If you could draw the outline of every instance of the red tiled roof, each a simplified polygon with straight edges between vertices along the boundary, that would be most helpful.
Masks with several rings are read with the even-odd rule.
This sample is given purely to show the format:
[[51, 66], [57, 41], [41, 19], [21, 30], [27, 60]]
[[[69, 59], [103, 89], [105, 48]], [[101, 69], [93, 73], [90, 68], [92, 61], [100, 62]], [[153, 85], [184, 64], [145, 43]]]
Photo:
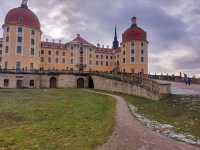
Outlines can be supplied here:
[[21, 7], [19, 7], [17, 8], [11, 9], [7, 14], [5, 20], [4, 25], [21, 25], [33, 28], [39, 30], [40, 30], [40, 23], [38, 18], [30, 9]]
[[123, 33], [122, 38], [122, 42], [128, 42], [134, 40], [148, 41], [147, 40], [147, 33], [142, 29], [138, 27], [132, 27], [128, 29]]
[[61, 43], [45, 42], [41, 42], [41, 48], [45, 48], [58, 49], [66, 49], [66, 45]]
[[95, 46], [84, 39], [78, 34], [77, 33], [77, 37], [70, 42], [69, 43], [76, 44], [80, 44], [92, 46]]

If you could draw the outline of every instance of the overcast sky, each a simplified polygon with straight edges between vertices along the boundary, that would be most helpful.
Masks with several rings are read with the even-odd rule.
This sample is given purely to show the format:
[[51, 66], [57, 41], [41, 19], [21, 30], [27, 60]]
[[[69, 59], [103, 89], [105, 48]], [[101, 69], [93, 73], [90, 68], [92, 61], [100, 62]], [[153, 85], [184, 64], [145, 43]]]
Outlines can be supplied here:
[[[148, 32], [149, 48], [149, 56], [150, 72], [177, 73], [182, 72], [191, 73], [189, 75], [200, 74], [200, 0], [47, 0], [29, 0], [29, 8], [33, 10], [39, 18], [42, 26], [43, 35], [43, 39], [47, 38], [59, 40], [60, 39], [64, 42], [71, 40], [79, 33], [87, 40], [94, 44], [98, 43], [111, 46], [113, 38], [115, 24], [117, 26], [119, 39], [121, 42], [121, 35], [131, 24], [130, 19], [133, 15], [137, 17], [139, 26]], [[5, 16], [9, 9], [19, 6], [22, 0], [1, 0], [0, 11], [0, 22], [3, 24]], [[1, 29], [0, 36], [2, 36], [2, 31]]]

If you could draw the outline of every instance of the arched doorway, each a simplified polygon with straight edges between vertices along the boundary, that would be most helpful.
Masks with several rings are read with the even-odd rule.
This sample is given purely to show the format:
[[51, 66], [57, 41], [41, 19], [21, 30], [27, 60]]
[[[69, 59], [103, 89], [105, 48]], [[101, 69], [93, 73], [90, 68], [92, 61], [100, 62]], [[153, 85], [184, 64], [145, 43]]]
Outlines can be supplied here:
[[84, 79], [83, 78], [79, 78], [77, 81], [77, 88], [84, 88]]
[[94, 87], [94, 83], [92, 77], [90, 76], [88, 80], [88, 88], [89, 88], [93, 89]]
[[51, 77], [50, 80], [50, 88], [57, 88], [57, 79], [55, 77]]

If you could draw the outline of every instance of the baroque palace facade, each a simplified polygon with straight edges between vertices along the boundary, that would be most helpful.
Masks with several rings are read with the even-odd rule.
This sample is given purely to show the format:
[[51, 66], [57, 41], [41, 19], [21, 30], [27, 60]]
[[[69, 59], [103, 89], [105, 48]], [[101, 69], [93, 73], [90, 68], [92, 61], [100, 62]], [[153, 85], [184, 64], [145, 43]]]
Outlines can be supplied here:
[[3, 38], [0, 38], [0, 65], [1, 69], [8, 69], [29, 71], [38, 70], [59, 70], [88, 71], [109, 72], [114, 71], [118, 72], [135, 73], [141, 73], [148, 74], [148, 48], [147, 33], [137, 25], [136, 16], [131, 19], [132, 23], [130, 27], [122, 34], [122, 41], [119, 45], [117, 38], [116, 28], [115, 31], [115, 35], [112, 48], [105, 47], [101, 47], [99, 44], [95, 45], [92, 44], [87, 41], [78, 34], [76, 38], [69, 42], [63, 43], [59, 42], [41, 41], [42, 34], [40, 22], [37, 16], [28, 8], [27, 4], [27, 0], [23, 0], [21, 6], [10, 10], [7, 14], [3, 26]]

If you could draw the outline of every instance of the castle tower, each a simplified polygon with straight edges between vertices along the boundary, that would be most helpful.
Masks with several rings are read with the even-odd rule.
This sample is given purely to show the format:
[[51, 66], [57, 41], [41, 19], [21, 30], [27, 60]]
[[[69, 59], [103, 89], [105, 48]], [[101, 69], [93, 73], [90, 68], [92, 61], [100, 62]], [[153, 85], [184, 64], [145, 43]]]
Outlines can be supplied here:
[[39, 57], [39, 53], [41, 45], [41, 36], [40, 23], [38, 17], [29, 9], [27, 4], [28, 0], [22, 0], [21, 6], [10, 10], [7, 14], [3, 25], [3, 53], [2, 68], [10, 69], [14, 69], [21, 70], [21, 69], [28, 70], [39, 69], [40, 58]]
[[117, 38], [117, 30], [115, 26], [115, 34], [113, 44], [113, 49], [118, 49], [119, 47], [119, 42]]
[[136, 17], [133, 17], [131, 20], [132, 23], [130, 27], [123, 33], [122, 37], [121, 56], [121, 68], [120, 68], [122, 72], [135, 73], [141, 73], [148, 74], [148, 47], [147, 34], [142, 28], [138, 27]]

